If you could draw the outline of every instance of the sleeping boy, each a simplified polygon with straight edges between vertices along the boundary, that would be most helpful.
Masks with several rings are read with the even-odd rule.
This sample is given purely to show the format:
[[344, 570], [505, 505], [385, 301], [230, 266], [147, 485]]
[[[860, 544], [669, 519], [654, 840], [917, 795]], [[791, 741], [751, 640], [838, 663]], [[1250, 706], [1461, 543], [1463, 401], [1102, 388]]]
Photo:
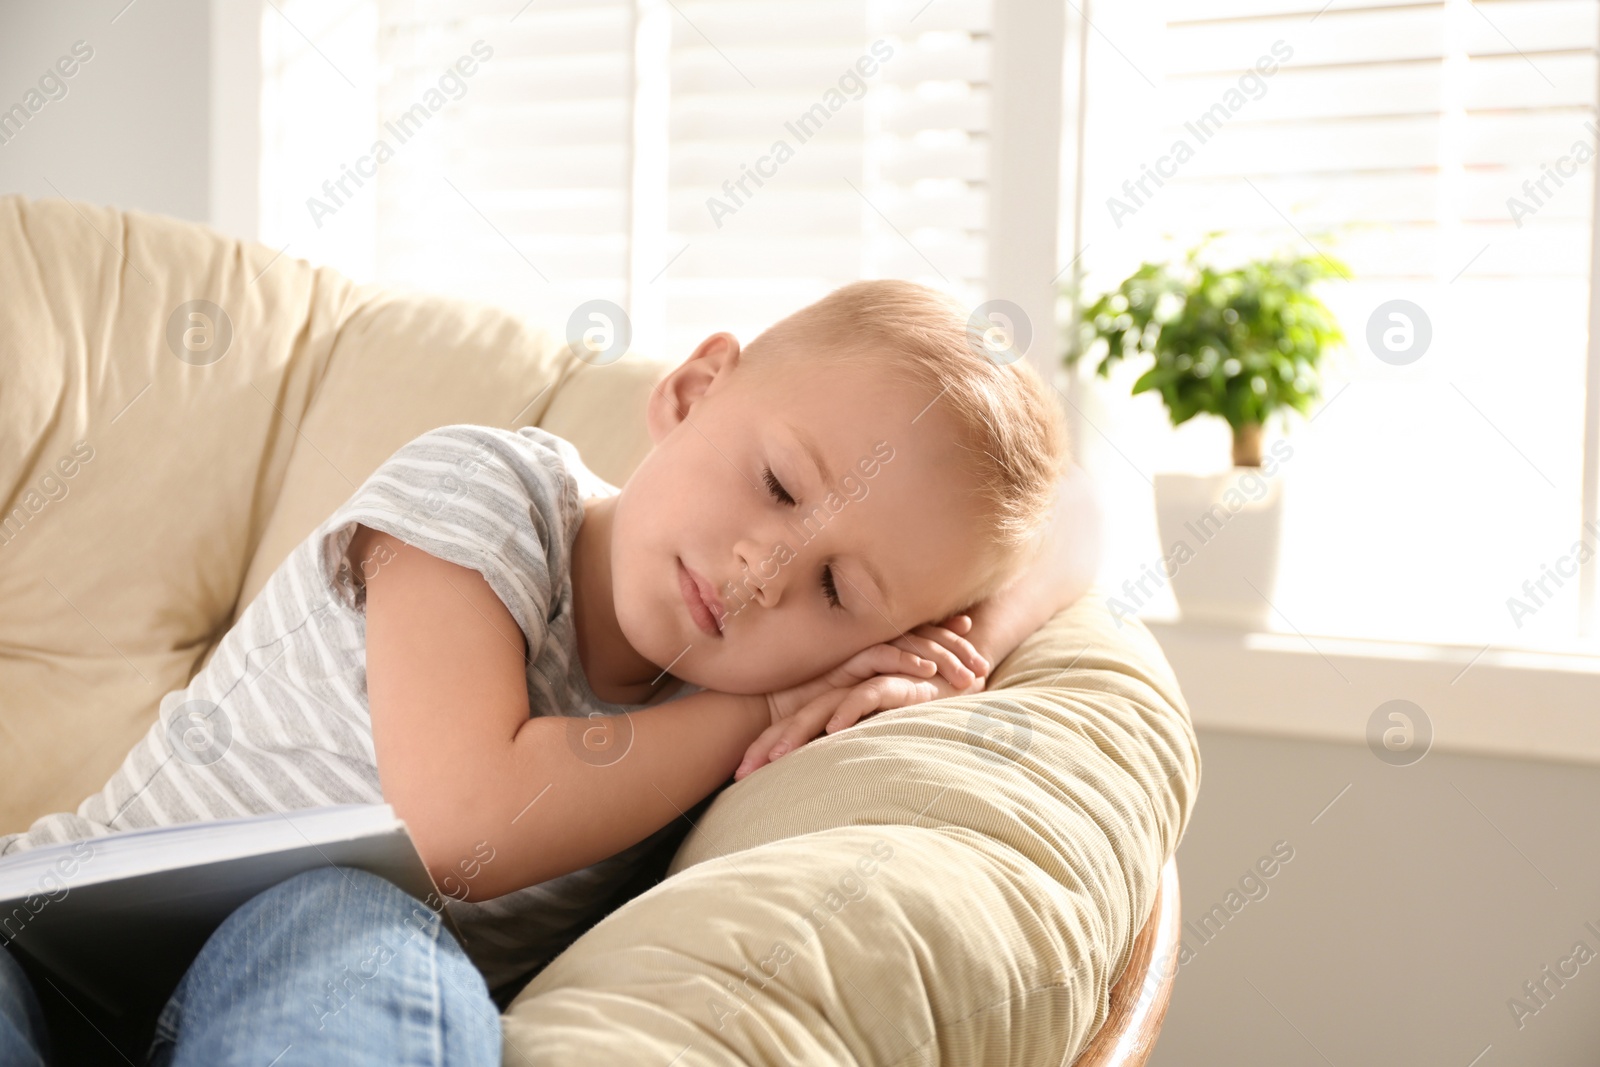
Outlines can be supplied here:
[[1099, 546], [1069, 478], [1061, 414], [1035, 370], [988, 357], [954, 299], [903, 281], [851, 284], [774, 325], [744, 348], [728, 333], [711, 335], [653, 389], [645, 411], [653, 448], [620, 490], [591, 473], [568, 441], [535, 427], [442, 426], [404, 444], [286, 558], [189, 685], [162, 698], [158, 720], [98, 794], [0, 840], [0, 852], [145, 827], [345, 803], [389, 803], [405, 822], [491, 990], [542, 965], [594, 918], [678, 817], [717, 789], [821, 735], [880, 711], [983, 689], [991, 666], [1088, 587]]

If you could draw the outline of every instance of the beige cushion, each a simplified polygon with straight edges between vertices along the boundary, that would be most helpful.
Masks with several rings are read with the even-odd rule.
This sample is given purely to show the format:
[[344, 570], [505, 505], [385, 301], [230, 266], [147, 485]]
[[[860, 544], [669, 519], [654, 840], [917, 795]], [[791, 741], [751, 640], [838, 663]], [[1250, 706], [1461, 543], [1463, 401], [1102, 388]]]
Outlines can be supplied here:
[[996, 669], [989, 693], [884, 713], [806, 746], [721, 793], [679, 849], [668, 880], [611, 914], [540, 973], [504, 1014], [505, 1063], [854, 1064], [1056, 1065], [1070, 1063], [1103, 1021], [1109, 994], [1153, 901], [1161, 866], [1177, 845], [1198, 788], [1198, 751], [1178, 687], [1154, 639], [1142, 625], [1115, 623], [1098, 589], [1058, 615]]
[[[666, 365], [631, 355], [605, 368], [585, 365], [549, 336], [499, 309], [366, 287], [263, 246], [229, 240], [198, 225], [87, 204], [0, 198], [0, 604], [0, 832], [23, 829], [40, 814], [72, 809], [106, 779], [154, 719], [161, 695], [187, 683], [283, 558], [402, 443], [435, 426], [464, 421], [505, 427], [557, 422], [605, 477], [624, 478], [650, 446], [638, 412]], [[169, 319], [192, 299], [221, 306], [231, 324], [232, 343], [216, 362], [180, 361], [167, 341]], [[580, 410], [561, 410], [568, 377]]]
[[[84, 204], [0, 197], [0, 463], [0, 621], [0, 832], [24, 829], [38, 814], [71, 809], [104, 781], [152, 721], [161, 695], [186, 683], [284, 556], [398, 446], [430, 427], [462, 421], [509, 427], [538, 424], [575, 442], [594, 471], [620, 486], [648, 450], [642, 403], [669, 363], [631, 355], [605, 368], [582, 364], [556, 339], [495, 308], [359, 285], [266, 247], [230, 240], [194, 224]], [[1192, 806], [1200, 768], [1193, 732], [1170, 670], [1144, 627], [1115, 624], [1094, 592], [1043, 628], [996, 670], [989, 694], [894, 711], [803, 748], [717, 796], [675, 857], [673, 876], [605, 919], [542, 972], [505, 1013], [506, 1063], [689, 1063], [1063, 1064], [1091, 1037]], [[166, 340], [173, 313], [194, 299], [220, 305], [233, 329], [226, 355], [180, 360]]]

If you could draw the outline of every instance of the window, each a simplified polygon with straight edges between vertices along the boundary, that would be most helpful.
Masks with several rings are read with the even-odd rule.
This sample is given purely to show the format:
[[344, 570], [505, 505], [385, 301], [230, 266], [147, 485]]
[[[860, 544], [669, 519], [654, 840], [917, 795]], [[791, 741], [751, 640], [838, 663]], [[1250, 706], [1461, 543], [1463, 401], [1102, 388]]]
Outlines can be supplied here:
[[306, 0], [276, 0], [263, 13], [264, 92], [263, 241], [361, 278], [457, 295], [505, 306], [559, 332], [580, 303], [603, 298], [628, 309], [636, 350], [682, 356], [711, 332], [727, 328], [747, 341], [764, 326], [846, 282], [862, 277], [905, 276], [946, 289], [974, 305], [984, 299], [989, 3], [750, 2], [746, 0], [533, 1], [365, 0], [333, 10]]
[[[1585, 402], [1589, 309], [1594, 220], [1597, 6], [1589, 0], [1333, 0], [1130, 0], [1089, 10], [1082, 188], [1066, 191], [1083, 220], [1075, 248], [1090, 296], [1114, 285], [1143, 259], [1172, 256], [1215, 229], [1219, 256], [1267, 252], [1293, 245], [1342, 257], [1354, 277], [1323, 287], [1349, 341], [1326, 375], [1323, 406], [1312, 421], [1295, 416], [1291, 431], [1277, 628], [1305, 633], [1594, 650], [1593, 638], [1579, 639], [1579, 581], [1569, 574], [1558, 588], [1545, 570], [1572, 571], [1580, 539], [1600, 550], [1600, 533], [1583, 531]], [[1103, 581], [1112, 587], [1160, 560], [1148, 475], [1157, 470], [1215, 470], [1227, 465], [1227, 427], [1205, 418], [1173, 431], [1155, 395], [1128, 396], [1137, 365], [1073, 396], [1095, 427], [1083, 435], [1086, 463], [1106, 490], [1116, 522]], [[1398, 298], [1416, 303], [1432, 325], [1429, 351], [1407, 367], [1384, 363], [1367, 347], [1367, 324], [1381, 304]], [[1550, 595], [1532, 599], [1523, 584], [1543, 579]], [[1533, 611], [1514, 617], [1507, 601], [1515, 596]]]

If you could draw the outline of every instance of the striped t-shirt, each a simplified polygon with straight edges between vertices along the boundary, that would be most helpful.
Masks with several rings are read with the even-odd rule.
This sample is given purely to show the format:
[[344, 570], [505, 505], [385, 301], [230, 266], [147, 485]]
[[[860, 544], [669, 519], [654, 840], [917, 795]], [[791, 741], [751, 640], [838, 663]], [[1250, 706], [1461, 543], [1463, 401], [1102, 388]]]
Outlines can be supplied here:
[[[534, 426], [516, 431], [459, 423], [430, 431], [403, 445], [285, 559], [189, 685], [162, 698], [158, 719], [104, 787], [72, 812], [43, 816], [25, 833], [0, 836], [0, 856], [39, 845], [146, 827], [336, 804], [382, 802], [366, 688], [365, 591], [345, 557], [358, 523], [387, 532], [439, 558], [479, 571], [507, 607], [528, 641], [527, 683], [532, 715], [614, 715], [648, 706], [605, 703], [592, 693], [576, 649], [570, 555], [586, 498], [619, 492], [587, 468], [572, 443]], [[668, 827], [626, 850], [584, 869], [477, 904], [460, 900], [477, 865], [492, 860], [493, 842], [463, 860], [460, 886], [440, 885], [472, 957], [492, 988], [540, 966], [567, 944], [634, 872]], [[668, 701], [700, 690], [684, 682]]]

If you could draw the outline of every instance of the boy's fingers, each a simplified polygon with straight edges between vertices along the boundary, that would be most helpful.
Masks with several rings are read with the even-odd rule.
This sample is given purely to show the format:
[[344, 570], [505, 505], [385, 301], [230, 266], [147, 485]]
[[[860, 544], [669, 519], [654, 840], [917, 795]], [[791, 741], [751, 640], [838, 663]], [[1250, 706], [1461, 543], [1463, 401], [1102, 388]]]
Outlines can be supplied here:
[[904, 683], [904, 690], [896, 694], [892, 707], [903, 707], [934, 700], [939, 699], [942, 694], [933, 681], [906, 679]]
[[740, 780], [769, 763], [775, 758], [774, 754], [781, 740], [780, 728], [787, 726], [792, 721], [792, 717], [772, 728], [751, 745], [734, 775], [736, 781]]
[[944, 628], [938, 628], [940, 632], [934, 635], [936, 641], [953, 651], [975, 675], [987, 673], [990, 665], [985, 657], [965, 638]]
[[830, 733], [855, 725], [863, 718], [883, 710], [903, 707], [937, 699], [942, 695], [933, 680], [902, 677], [881, 677], [870, 681], [852, 690], [834, 711], [825, 728]]
[[938, 698], [938, 690], [931, 680], [935, 675], [967, 672], [969, 676], [964, 682], [950, 682], [957, 690], [976, 681], [977, 673], [968, 671], [948, 648], [927, 639], [904, 635], [899, 639], [930, 653], [922, 656], [901, 644], [878, 644], [862, 651], [842, 665], [845, 673], [864, 675], [855, 685], [841, 684], [818, 695], [770, 727], [748, 749], [733, 776], [736, 781], [824, 733], [843, 728], [886, 706], [899, 706]]
[[776, 736], [767, 753], [767, 762], [772, 761], [813, 739], [822, 732], [822, 728], [843, 700], [856, 690], [852, 689], [834, 690], [820, 696], [790, 718], [779, 725]]
[[853, 725], [866, 715], [879, 710], [885, 703], [884, 699], [888, 687], [899, 679], [883, 678], [873, 680], [850, 691], [835, 710], [826, 727], [829, 732]]
[[763, 757], [761, 747], [761, 741], [758, 737], [747, 749], [734, 775], [736, 781], [741, 779], [751, 771]]
[[832, 733], [852, 725], [859, 721], [867, 708], [876, 704], [879, 686], [873, 683], [868, 683], [850, 691], [834, 711], [824, 728], [825, 732]]
[[[977, 672], [967, 667], [953, 649], [929, 637], [919, 636], [917, 640], [919, 649], [925, 657], [932, 659], [939, 666], [939, 673], [943, 675], [957, 688], [970, 684], [975, 677]], [[952, 642], [962, 640], [951, 635]]]
[[[988, 662], [967, 639], [942, 624], [926, 624], [913, 632], [927, 645], [918, 645], [919, 650], [928, 646], [947, 650], [976, 676], [987, 673], [990, 667]], [[955, 685], [965, 684], [959, 677], [947, 674]], [[970, 621], [968, 616], [963, 615], [956, 618]]]
[[849, 711], [842, 706], [833, 715], [824, 726], [824, 733], [831, 734], [853, 725], [859, 720], [860, 715]]
[[[927, 646], [918, 643], [914, 634], [905, 634], [891, 642], [889, 646], [900, 651], [901, 657], [898, 666], [887, 666], [876, 674], [911, 674], [932, 675], [938, 672], [938, 665], [935, 661], [919, 653]], [[862, 681], [869, 680], [863, 677]]]
[[907, 673], [928, 674], [937, 673], [938, 667], [937, 663], [912, 651], [902, 649], [902, 666], [892, 673]]
[[892, 643], [881, 643], [872, 646], [853, 657], [846, 665], [855, 681], [862, 681], [879, 674], [908, 673], [927, 673], [916, 650]]
[[795, 745], [797, 736], [801, 744], [808, 738], [803, 727], [804, 720], [814, 719], [820, 702], [841, 690], [833, 690], [821, 697], [814, 699], [796, 712], [765, 730], [749, 747], [735, 774], [735, 779], [739, 780], [770, 762]]
[[791, 714], [768, 728], [749, 747], [734, 775], [736, 781], [822, 734], [824, 726], [841, 702], [859, 686], [830, 689], [814, 698]]
[[858, 652], [828, 676], [837, 685], [848, 685], [863, 678], [869, 677], [883, 669], [894, 657], [884, 644], [870, 646]]

